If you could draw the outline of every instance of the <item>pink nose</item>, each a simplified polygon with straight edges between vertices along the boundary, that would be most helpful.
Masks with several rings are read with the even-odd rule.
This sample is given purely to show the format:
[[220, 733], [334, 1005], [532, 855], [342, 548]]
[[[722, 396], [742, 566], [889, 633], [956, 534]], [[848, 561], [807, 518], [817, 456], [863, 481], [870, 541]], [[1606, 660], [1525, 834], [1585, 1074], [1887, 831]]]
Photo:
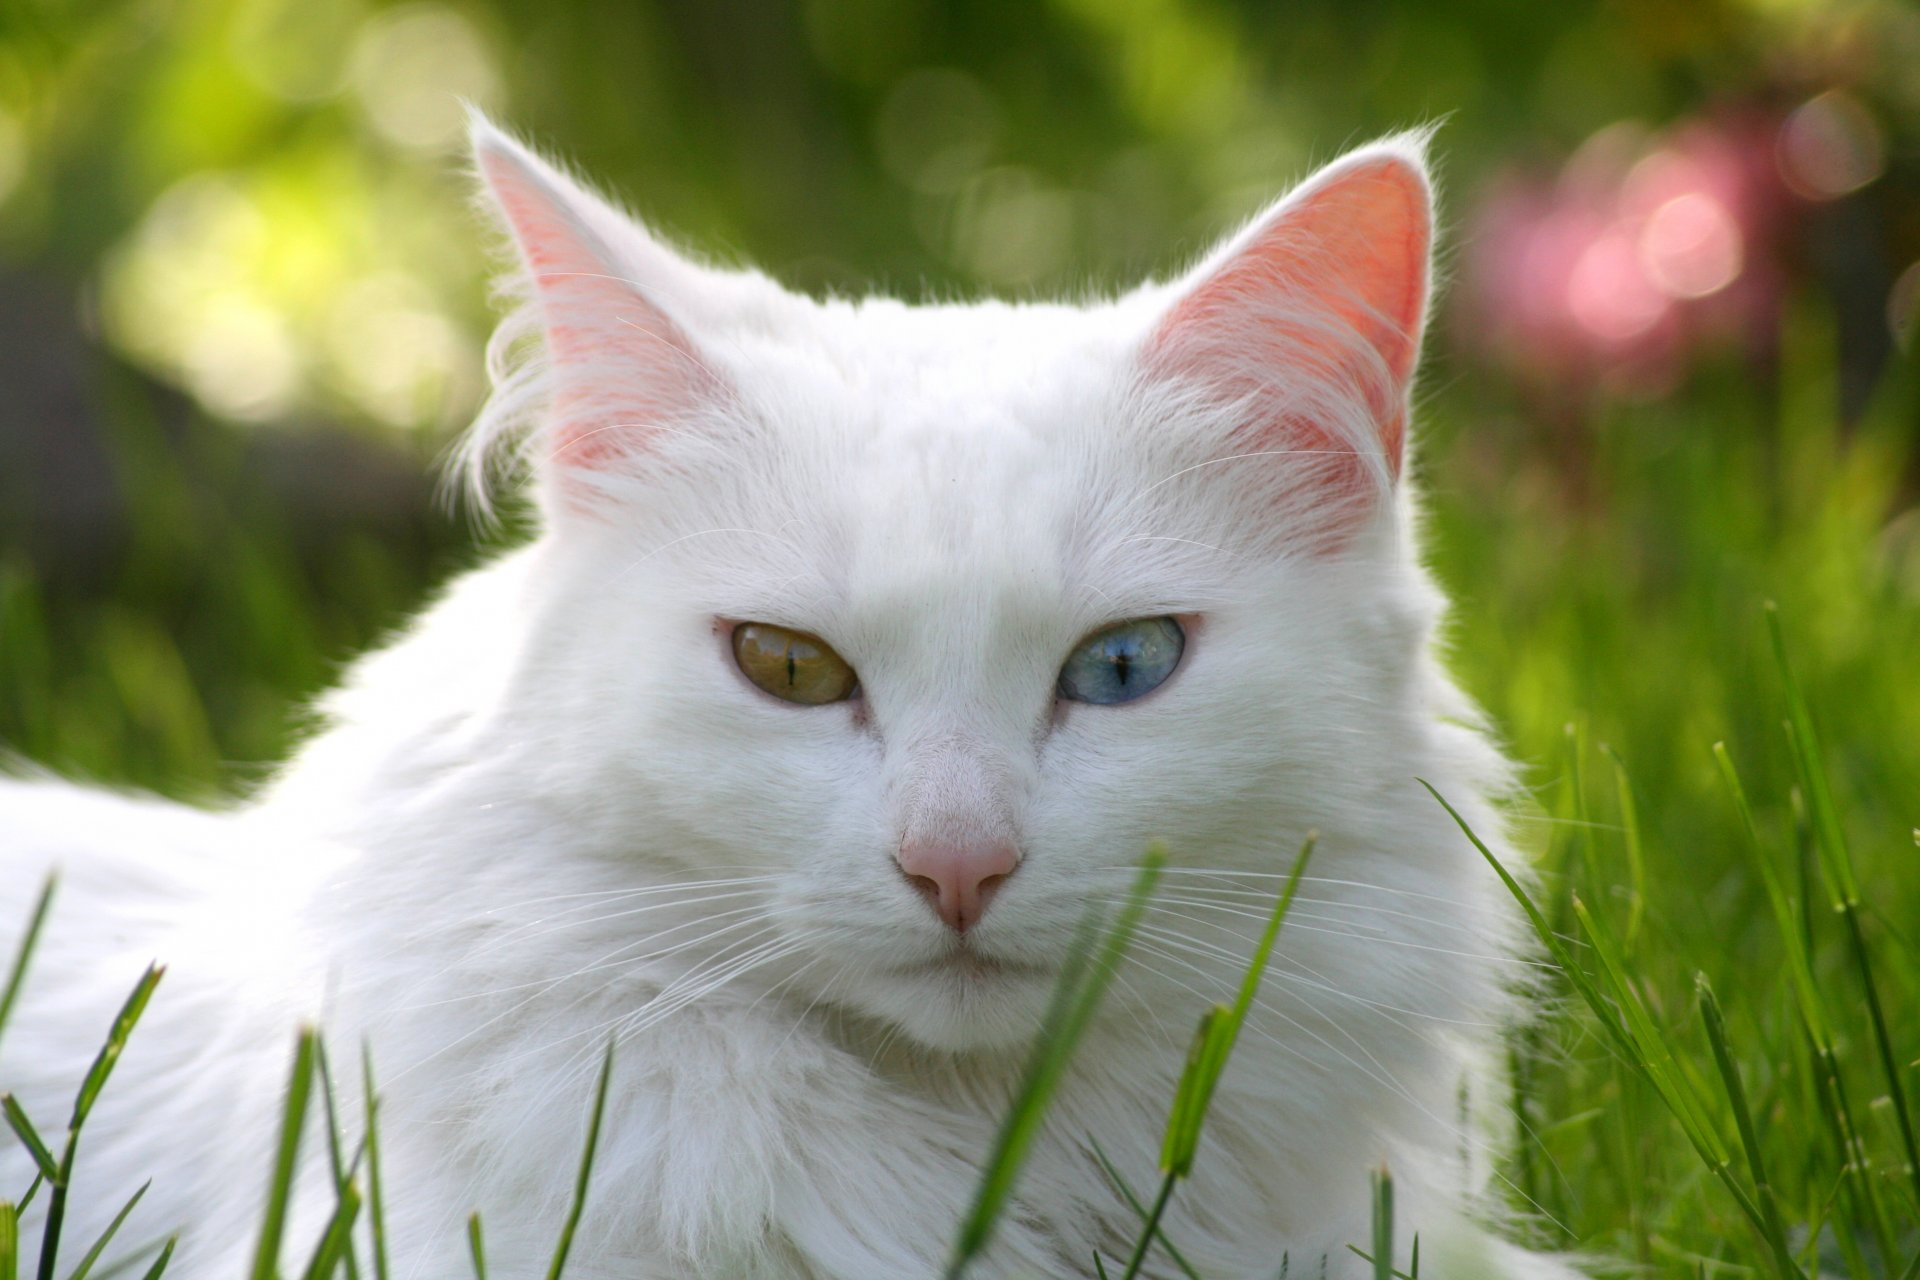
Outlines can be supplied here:
[[914, 843], [903, 846], [898, 857], [899, 865], [912, 884], [923, 893], [945, 923], [958, 932], [964, 932], [978, 922], [997, 886], [1015, 869], [1019, 859], [1016, 850], [1009, 844]]

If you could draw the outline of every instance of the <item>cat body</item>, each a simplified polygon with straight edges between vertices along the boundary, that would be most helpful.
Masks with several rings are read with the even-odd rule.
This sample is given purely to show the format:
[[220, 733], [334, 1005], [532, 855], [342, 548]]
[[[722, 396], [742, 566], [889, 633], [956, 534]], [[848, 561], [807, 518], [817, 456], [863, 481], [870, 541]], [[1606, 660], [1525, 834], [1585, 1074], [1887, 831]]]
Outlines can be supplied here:
[[[1139, 1221], [1098, 1165], [1095, 1143], [1141, 1196], [1156, 1186], [1159, 1133], [1197, 1015], [1233, 991], [1278, 887], [1310, 830], [1320, 843], [1165, 1233], [1203, 1276], [1370, 1276], [1369, 1170], [1394, 1171], [1401, 1260], [1419, 1231], [1422, 1274], [1444, 1280], [1568, 1280], [1574, 1273], [1477, 1225], [1497, 1137], [1469, 1114], [1497, 1103], [1499, 1040], [1530, 970], [1504, 888], [1416, 779], [1430, 780], [1497, 849], [1507, 768], [1429, 652], [1442, 603], [1418, 562], [1404, 470], [1405, 401], [1426, 300], [1430, 218], [1420, 139], [1388, 140], [1328, 167], [1185, 277], [1091, 306], [805, 301], [754, 274], [695, 266], [483, 122], [477, 162], [526, 267], [543, 358], [501, 365], [473, 457], [523, 433], [544, 520], [533, 542], [468, 575], [322, 703], [325, 726], [261, 795], [219, 814], [41, 780], [0, 782], [0, 858], [10, 930], [47, 869], [63, 875], [44, 945], [0, 1049], [0, 1081], [51, 1131], [125, 990], [150, 958], [170, 966], [81, 1144], [68, 1239], [84, 1241], [143, 1179], [155, 1180], [122, 1239], [184, 1231], [175, 1275], [238, 1275], [252, 1249], [295, 1025], [323, 1025], [345, 1118], [359, 1116], [352, 1049], [370, 1047], [395, 1276], [466, 1275], [464, 1219], [481, 1212], [494, 1275], [539, 1274], [564, 1216], [604, 1048], [615, 1045], [607, 1112], [569, 1277], [857, 1280], [940, 1275], [1073, 934], [1089, 903], [1116, 903], [1152, 840], [1173, 862], [975, 1276], [1068, 1276], [1126, 1255]], [[1143, 618], [1182, 640], [1177, 664], [1151, 692], [1110, 703], [1069, 697], [1061, 663], [1107, 629]], [[818, 705], [766, 692], [739, 648], [749, 624], [817, 640], [858, 682]], [[323, 1141], [310, 1129], [291, 1238], [305, 1245], [332, 1206]], [[23, 1153], [4, 1151], [0, 1188], [26, 1184]]]

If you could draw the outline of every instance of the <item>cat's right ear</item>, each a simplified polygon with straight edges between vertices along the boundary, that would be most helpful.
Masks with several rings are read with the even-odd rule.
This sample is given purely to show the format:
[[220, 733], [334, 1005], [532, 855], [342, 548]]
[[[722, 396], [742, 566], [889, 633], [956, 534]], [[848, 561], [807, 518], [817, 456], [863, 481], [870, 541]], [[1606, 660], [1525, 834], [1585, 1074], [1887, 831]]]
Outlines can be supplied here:
[[1330, 164], [1261, 215], [1170, 290], [1170, 302], [1145, 349], [1146, 367], [1227, 406], [1235, 418], [1234, 445], [1249, 457], [1288, 455], [1324, 511], [1357, 512], [1397, 479], [1403, 464], [1409, 391], [1427, 310], [1433, 215], [1423, 133], [1373, 143]]
[[546, 468], [559, 471], [565, 488], [591, 493], [592, 483], [566, 486], [568, 473], [602, 471], [645, 453], [650, 438], [709, 407], [724, 394], [724, 384], [674, 315], [688, 305], [675, 296], [697, 291], [702, 272], [651, 237], [631, 220], [475, 113], [470, 124], [474, 164], [521, 258], [541, 318], [546, 347], [546, 418], [539, 442]]

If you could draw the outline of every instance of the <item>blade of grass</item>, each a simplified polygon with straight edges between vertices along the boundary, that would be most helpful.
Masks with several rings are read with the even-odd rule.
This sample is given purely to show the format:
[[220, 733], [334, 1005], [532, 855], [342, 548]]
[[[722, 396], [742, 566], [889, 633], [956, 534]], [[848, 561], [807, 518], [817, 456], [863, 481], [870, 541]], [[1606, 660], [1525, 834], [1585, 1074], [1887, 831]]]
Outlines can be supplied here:
[[1204, 1119], [1223, 1070], [1256, 997], [1280, 933], [1318, 840], [1318, 832], [1310, 832], [1305, 838], [1243, 975], [1232, 1007], [1217, 1006], [1204, 1019], [1179, 1087], [1163, 1145], [1162, 1169], [1182, 1178], [1190, 1172]]
[[1722, 1078], [1741, 1142], [1747, 1156], [1755, 1196], [1762, 1215], [1765, 1241], [1772, 1252], [1776, 1270], [1782, 1277], [1796, 1277], [1802, 1274], [1788, 1247], [1775, 1196], [1766, 1168], [1759, 1136], [1753, 1122], [1743, 1083], [1731, 1053], [1722, 1014], [1717, 999], [1705, 973], [1695, 976], [1700, 1012], [1716, 1065]]
[[1601, 749], [1613, 766], [1630, 880], [1629, 916], [1625, 939], [1626, 953], [1632, 955], [1636, 949], [1643, 921], [1646, 893], [1644, 846], [1637, 802], [1624, 761], [1611, 745], [1602, 744]]
[[17, 1206], [9, 1202], [0, 1201], [0, 1280], [17, 1280], [19, 1251], [19, 1219]]
[[42, 1176], [50, 1182], [58, 1177], [56, 1160], [12, 1093], [0, 1095], [0, 1106], [10, 1127], [29, 1153]]
[[1168, 1170], [1163, 1176], [1154, 1201], [1149, 1208], [1142, 1228], [1122, 1276], [1122, 1280], [1134, 1280], [1144, 1263], [1145, 1256], [1152, 1242], [1159, 1234], [1159, 1224], [1180, 1175]]
[[[365, 1120], [364, 1148], [368, 1165], [368, 1206], [373, 1270], [377, 1280], [389, 1280], [389, 1265], [386, 1238], [382, 1175], [378, 1134], [378, 1100], [375, 1088], [370, 1045], [363, 1040], [361, 1057], [363, 1100]], [[473, 1222], [477, 1231], [477, 1214]]]
[[282, 1115], [282, 1120], [262, 1223], [251, 1271], [252, 1280], [275, 1280], [282, 1237], [295, 1178], [298, 1152], [313, 1079], [316, 1037], [311, 1027], [300, 1029]]
[[1633, 1061], [1640, 1056], [1613, 1009], [1602, 997], [1585, 971], [1574, 963], [1572, 955], [1559, 933], [1552, 928], [1532, 898], [1445, 798], [1425, 779], [1418, 780], [1451, 817], [1520, 905], [1529, 922], [1561, 971], [1582, 997], [1617, 1050]]
[[1393, 1241], [1394, 1227], [1393, 1184], [1389, 1170], [1384, 1165], [1372, 1174], [1373, 1205], [1372, 1226], [1373, 1265], [1376, 1280], [1393, 1280]]
[[1920, 1139], [1916, 1135], [1903, 1079], [1890, 1036], [1860, 918], [1860, 892], [1837, 809], [1833, 799], [1820, 743], [1807, 705], [1789, 659], [1778, 608], [1770, 601], [1766, 610], [1767, 624], [1788, 707], [1789, 737], [1808, 804], [1809, 814], [1822, 862], [1837, 893], [1836, 907], [1842, 916], [1867, 1003], [1875, 1044], [1886, 1080], [1904, 1156], [1906, 1172], [1920, 1202]]
[[150, 1180], [140, 1187], [121, 1208], [82, 1258], [78, 1266], [69, 1276], [69, 1280], [85, 1280], [92, 1268], [130, 1214], [144, 1196], [151, 1185]]
[[57, 876], [49, 875], [43, 884], [8, 971], [8, 975], [4, 988], [0, 988], [0, 1036], [3, 1036], [10, 1014], [49, 912], [57, 884]]
[[557, 1280], [562, 1274], [577, 1226], [583, 1213], [607, 1098], [614, 1057], [614, 1044], [610, 1041], [606, 1049], [596, 1089], [595, 1099], [574, 1190], [573, 1198], [547, 1273], [547, 1280]]
[[[360, 1153], [356, 1153], [350, 1164], [344, 1156], [344, 1144], [340, 1130], [330, 1060], [323, 1037], [316, 1037], [316, 1065], [320, 1086], [326, 1130], [329, 1167], [335, 1187], [336, 1207], [333, 1221], [337, 1221], [348, 1202], [353, 1202], [350, 1217], [357, 1216], [360, 1205], [360, 1195], [351, 1182], [360, 1160]], [[359, 1280], [357, 1263], [350, 1246], [337, 1261], [345, 1264], [348, 1280]], [[319, 1261], [317, 1252], [309, 1270]], [[323, 1275], [331, 1275], [331, 1265]], [[320, 1247], [325, 1247], [325, 1236]]]
[[111, 1075], [130, 1036], [165, 971], [163, 966], [150, 965], [135, 985], [113, 1021], [105, 1041], [88, 1070], [75, 1099], [65, 1143], [55, 1176], [47, 1180], [49, 1199], [43, 1227], [37, 1280], [52, 1280], [65, 1217], [67, 1196], [81, 1133], [88, 1115]]
[[334, 1212], [303, 1274], [303, 1280], [329, 1280], [343, 1263], [350, 1263], [351, 1233], [362, 1202], [357, 1187], [348, 1181], [339, 1191]]
[[116, 1016], [106, 1041], [91, 1065], [76, 1098], [68, 1129], [76, 1132], [80, 1129], [117, 1063], [133, 1030], [165, 972], [164, 966], [151, 965], [139, 980]]
[[1763, 848], [1745, 789], [1724, 743], [1716, 743], [1712, 749], [1723, 781], [1733, 801], [1744, 832], [1749, 859], [1767, 895], [1785, 951], [1789, 976], [1803, 1023], [1824, 1063], [1831, 1066], [1832, 1044], [1828, 1016], [1819, 984], [1815, 982], [1805, 938], [1797, 922], [1797, 915], [1783, 877]]
[[[1145, 1222], [1147, 1218], [1147, 1209], [1121, 1175], [1095, 1139], [1090, 1139], [1090, 1144], [1098, 1163], [1132, 1210]], [[1202, 1280], [1198, 1273], [1166, 1236], [1164, 1231], [1156, 1227], [1154, 1233], [1156, 1240], [1188, 1280]]]
[[165, 1273], [176, 1247], [178, 1236], [168, 1238], [150, 1268], [144, 1273], [143, 1280], [159, 1280]]
[[1166, 860], [1164, 847], [1150, 847], [1124, 903], [1103, 938], [1095, 913], [1083, 918], [1061, 969], [1041, 1032], [982, 1175], [972, 1208], [961, 1224], [946, 1273], [948, 1280], [957, 1280], [987, 1244], [1065, 1068], [1127, 950]]
[[1121, 1280], [1134, 1280], [1157, 1233], [1159, 1224], [1178, 1182], [1190, 1174], [1203, 1125], [1216, 1089], [1263, 978], [1285, 918], [1291, 906], [1319, 835], [1311, 831], [1305, 838], [1245, 971], [1232, 1006], [1216, 1005], [1201, 1018], [1176, 1090], [1163, 1141], [1161, 1164], [1163, 1177]]
[[478, 1212], [470, 1213], [467, 1223], [467, 1236], [476, 1280], [488, 1280], [488, 1276], [481, 1218]]
[[[1370, 1251], [1356, 1244], [1350, 1243], [1346, 1247], [1348, 1251], [1372, 1266], [1377, 1266], [1377, 1251]], [[1419, 1280], [1417, 1268], [1406, 1272], [1390, 1267], [1385, 1274], [1396, 1280]], [[1290, 1280], [1283, 1254], [1283, 1267], [1276, 1280]], [[1315, 1272], [1315, 1280], [1321, 1273]], [[1417, 1236], [1415, 1242], [1417, 1247]]]
[[[1717, 1169], [1731, 1169], [1731, 1156], [1715, 1129], [1702, 1100], [1704, 1090], [1673, 1055], [1626, 970], [1616, 942], [1604, 918], [1595, 915], [1577, 895], [1572, 905], [1590, 946], [1599, 962], [1615, 1007], [1624, 1013], [1629, 1033], [1639, 1050], [1641, 1066], [1709, 1165]], [[1731, 1187], [1758, 1226], [1758, 1210], [1736, 1182]]]
[[1570, 723], [1564, 727], [1568, 757], [1568, 789], [1572, 811], [1573, 841], [1579, 865], [1589, 887], [1597, 890], [1600, 884], [1594, 849], [1593, 824], [1584, 786], [1585, 758], [1587, 735], [1584, 723]]

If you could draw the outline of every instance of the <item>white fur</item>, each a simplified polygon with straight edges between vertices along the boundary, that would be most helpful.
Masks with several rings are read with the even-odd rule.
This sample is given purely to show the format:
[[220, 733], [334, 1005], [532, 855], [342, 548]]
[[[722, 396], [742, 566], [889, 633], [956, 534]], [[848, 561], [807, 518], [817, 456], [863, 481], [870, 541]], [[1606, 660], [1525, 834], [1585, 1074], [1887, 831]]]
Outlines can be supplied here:
[[[1368, 1240], [1368, 1171], [1385, 1162], [1397, 1178], [1401, 1250], [1420, 1232], [1423, 1277], [1546, 1280], [1574, 1273], [1489, 1235], [1491, 1130], [1464, 1115], [1500, 1104], [1496, 1051], [1530, 970], [1504, 890], [1415, 779], [1429, 778], [1503, 854], [1495, 805], [1508, 770], [1429, 652], [1442, 601], [1416, 558], [1411, 500], [1376, 456], [1368, 515], [1333, 544], [1317, 532], [1311, 461], [1230, 448], [1238, 406], [1184, 379], [1143, 375], [1142, 353], [1172, 304], [1212, 269], [1091, 306], [804, 301], [756, 275], [692, 266], [482, 124], [476, 144], [633, 287], [633, 317], [667, 319], [724, 393], [689, 405], [590, 467], [555, 458], [538, 414], [565, 378], [616, 398], [633, 368], [507, 366], [470, 458], [526, 431], [547, 518], [532, 543], [470, 574], [324, 702], [327, 725], [261, 795], [216, 815], [44, 781], [0, 782], [0, 937], [11, 937], [47, 867], [65, 877], [23, 1004], [0, 1046], [0, 1080], [51, 1130], [121, 997], [151, 956], [171, 966], [82, 1146], [69, 1240], [85, 1240], [141, 1180], [155, 1180], [122, 1240], [184, 1231], [175, 1275], [237, 1275], [251, 1245], [295, 1023], [323, 1022], [353, 1134], [357, 1048], [369, 1043], [379, 1085], [394, 1274], [425, 1280], [465, 1275], [463, 1220], [482, 1211], [496, 1276], [538, 1275], [565, 1209], [602, 1046], [619, 1044], [607, 1122], [571, 1277], [893, 1278], [939, 1273], [1073, 928], [1088, 901], [1120, 893], [1150, 839], [1176, 859], [1139, 951], [1079, 1055], [979, 1277], [1087, 1274], [1093, 1249], [1120, 1255], [1137, 1224], [1089, 1154], [1096, 1140], [1137, 1190], [1153, 1186], [1159, 1131], [1196, 1015], [1231, 990], [1279, 878], [1310, 828], [1321, 845], [1166, 1232], [1208, 1277], [1371, 1275], [1346, 1246]], [[967, 942], [1000, 971], [938, 965], [953, 941], [894, 865], [901, 831], [927, 804], [1011, 826], [1023, 858]], [[1195, 619], [1184, 663], [1164, 688], [1127, 706], [1055, 705], [1059, 663], [1096, 626], [1161, 613]], [[721, 624], [747, 618], [825, 635], [861, 675], [860, 701], [806, 709], [773, 701], [734, 670]], [[1273, 383], [1363, 454], [1380, 443], [1336, 380], [1269, 370]], [[312, 1128], [293, 1239], [305, 1243], [332, 1202]], [[1395, 139], [1339, 163], [1391, 157], [1421, 173], [1420, 139]], [[25, 1186], [26, 1163], [0, 1152], [0, 1191]]]

